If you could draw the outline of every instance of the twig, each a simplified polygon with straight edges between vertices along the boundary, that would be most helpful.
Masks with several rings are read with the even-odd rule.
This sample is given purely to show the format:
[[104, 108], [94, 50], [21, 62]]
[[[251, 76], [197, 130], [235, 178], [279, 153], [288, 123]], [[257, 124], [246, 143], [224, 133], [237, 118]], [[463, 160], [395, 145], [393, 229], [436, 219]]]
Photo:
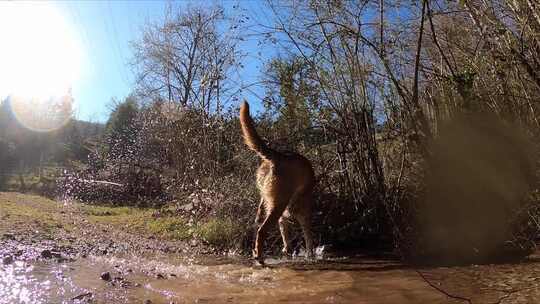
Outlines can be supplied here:
[[453, 295], [447, 292], [441, 288], [437, 286], [428, 280], [419, 270], [415, 270], [420, 277], [430, 286], [439, 292], [447, 296], [447, 297], [459, 300], [464, 301], [470, 304], [472, 304], [472, 303], [471, 299], [457, 295]]
[[92, 180], [80, 179], [76, 179], [79, 181], [85, 183], [103, 184], [111, 185], [121, 187], [125, 185], [113, 182], [105, 181]]

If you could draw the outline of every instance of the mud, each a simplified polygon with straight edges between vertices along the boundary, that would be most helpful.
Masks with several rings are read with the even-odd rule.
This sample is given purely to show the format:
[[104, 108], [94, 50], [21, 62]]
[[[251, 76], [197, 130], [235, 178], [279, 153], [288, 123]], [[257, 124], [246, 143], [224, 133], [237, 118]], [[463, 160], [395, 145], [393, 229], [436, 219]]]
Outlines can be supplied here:
[[[58, 203], [54, 224], [44, 225], [39, 221], [12, 221], [3, 214], [0, 206], [0, 303], [240, 303], [540, 303], [540, 252], [520, 263], [453, 267], [416, 268], [392, 259], [361, 254], [342, 256], [338, 253], [320, 255], [318, 259], [307, 261], [302, 258], [268, 258], [264, 268], [243, 255], [208, 255], [208, 248], [131, 233], [116, 226], [100, 225], [88, 221], [75, 205], [65, 205]], [[23, 196], [9, 195], [9, 199], [23, 199], [25, 204], [34, 203]]]

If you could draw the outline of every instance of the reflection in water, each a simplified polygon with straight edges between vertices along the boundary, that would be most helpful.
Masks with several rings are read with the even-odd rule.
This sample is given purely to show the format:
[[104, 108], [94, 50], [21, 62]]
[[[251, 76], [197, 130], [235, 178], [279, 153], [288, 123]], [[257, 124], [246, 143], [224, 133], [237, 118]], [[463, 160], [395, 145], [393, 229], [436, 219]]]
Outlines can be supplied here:
[[[278, 260], [270, 261], [273, 266], [265, 268], [251, 266], [248, 261], [230, 260], [211, 258], [205, 261], [174, 257], [161, 257], [145, 258], [92, 257], [65, 264], [36, 262], [31, 264], [20, 262], [3, 266], [0, 271], [0, 303], [84, 303], [87, 299], [95, 303], [138, 303], [148, 299], [155, 303], [274, 303], [278, 302], [315, 303], [419, 303], [448, 303], [448, 299], [431, 289], [412, 271], [406, 270], [396, 264], [378, 261], [364, 261], [360, 263], [347, 263], [343, 261], [331, 261], [307, 263], [303, 260], [283, 261]], [[110, 283], [101, 279], [99, 274], [109, 270], [111, 277]]]
[[26, 303], [31, 304], [48, 303], [52, 300], [56, 300], [59, 302], [66, 302], [83, 290], [72, 283], [70, 277], [74, 269], [65, 264], [59, 264], [53, 266], [41, 263], [36, 263], [30, 264], [22, 261], [18, 261], [10, 265], [3, 265], [0, 268], [0, 303]]

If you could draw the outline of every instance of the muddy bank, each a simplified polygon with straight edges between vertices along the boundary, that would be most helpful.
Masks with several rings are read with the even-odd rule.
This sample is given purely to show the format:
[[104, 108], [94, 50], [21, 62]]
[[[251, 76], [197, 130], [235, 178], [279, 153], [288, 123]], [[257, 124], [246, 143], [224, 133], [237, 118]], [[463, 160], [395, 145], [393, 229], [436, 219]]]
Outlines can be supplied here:
[[414, 268], [391, 259], [377, 259], [362, 255], [325, 258], [307, 262], [302, 259], [267, 259], [268, 267], [257, 266], [245, 257], [233, 255], [210, 255], [203, 244], [170, 240], [136, 232], [118, 223], [109, 224], [96, 221], [79, 204], [52, 202], [39, 197], [12, 193], [0, 193], [0, 303], [277, 303], [281, 302], [296, 303], [540, 303], [540, 255], [536, 254], [521, 263], [459, 267]]
[[147, 233], [141, 233], [121, 222], [119, 223], [100, 222], [88, 211], [84, 205], [74, 202], [57, 202], [39, 196], [22, 194], [13, 192], [0, 192], [0, 251], [24, 251], [23, 257], [34, 257], [44, 250], [61, 253], [71, 257], [91, 255], [124, 254], [128, 252], [135, 254], [143, 254], [159, 252], [170, 253], [191, 253], [195, 254], [208, 253], [211, 249], [199, 242], [185, 242], [166, 239]]

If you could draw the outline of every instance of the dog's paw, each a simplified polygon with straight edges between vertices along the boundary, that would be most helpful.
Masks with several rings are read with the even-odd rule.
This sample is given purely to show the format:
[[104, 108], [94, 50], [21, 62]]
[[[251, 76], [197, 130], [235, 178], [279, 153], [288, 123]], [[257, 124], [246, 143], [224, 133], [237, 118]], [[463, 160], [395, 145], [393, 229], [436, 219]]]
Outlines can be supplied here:
[[307, 250], [305, 254], [305, 259], [309, 261], [315, 260], [315, 256], [313, 250]]
[[266, 265], [264, 261], [264, 259], [254, 259], [255, 265], [256, 266], [266, 267]]
[[255, 250], [252, 250], [252, 255], [253, 259], [261, 265], [264, 266], [264, 257], [262, 255], [258, 254], [257, 250], [253, 249]]
[[282, 256], [288, 257], [292, 257], [293, 252], [291, 252], [293, 251], [289, 249], [291, 248], [287, 248], [285, 247], [281, 250]]
[[306, 256], [305, 258], [305, 262], [309, 264], [313, 263], [317, 263], [317, 261], [316, 257], [312, 255], [313, 256]]
[[256, 249], [253, 249], [252, 252], [252, 257], [255, 259], [260, 259], [261, 257]]

